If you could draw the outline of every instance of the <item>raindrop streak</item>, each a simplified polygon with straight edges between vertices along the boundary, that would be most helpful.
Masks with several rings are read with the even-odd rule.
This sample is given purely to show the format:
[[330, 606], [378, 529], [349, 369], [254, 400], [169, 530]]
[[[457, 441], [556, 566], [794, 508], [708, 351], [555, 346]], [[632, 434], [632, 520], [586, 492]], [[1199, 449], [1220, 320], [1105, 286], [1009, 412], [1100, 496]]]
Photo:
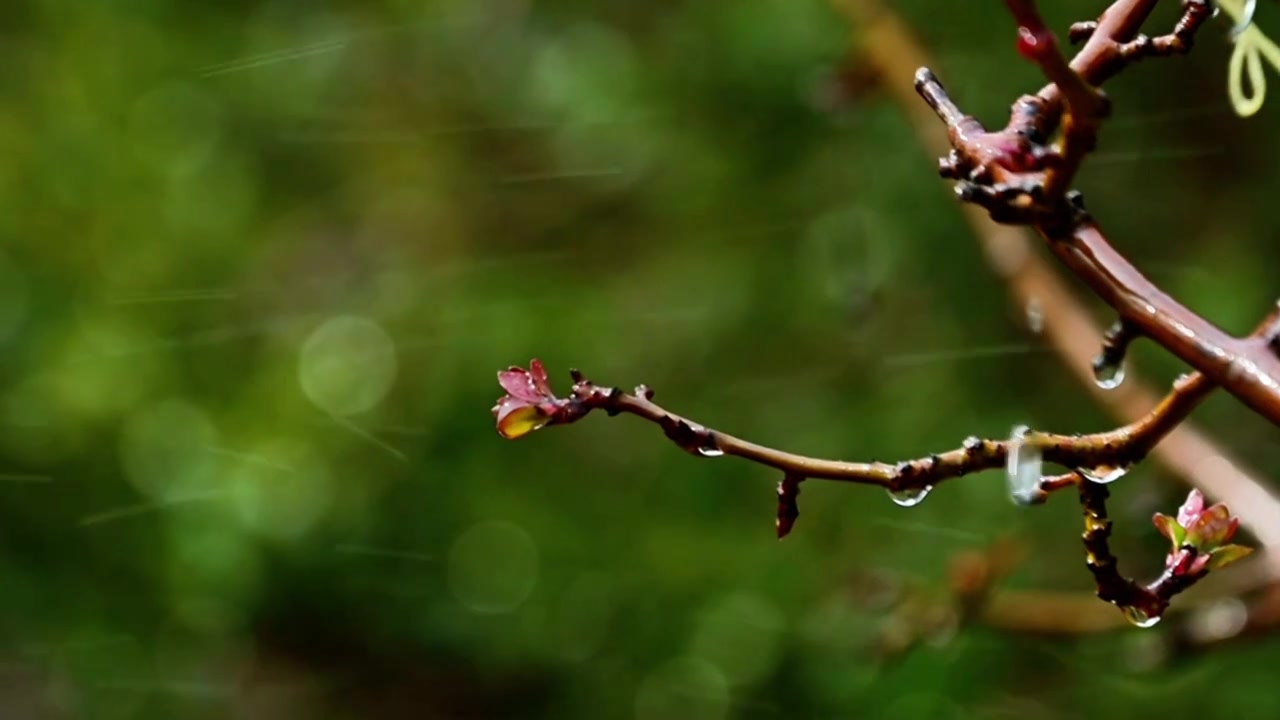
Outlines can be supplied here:
[[[408, 462], [408, 456], [403, 452], [394, 446], [378, 438], [370, 432], [365, 430], [346, 418], [334, 415], [329, 416], [335, 424], [346, 429], [375, 446], [385, 451], [399, 461]], [[547, 423], [543, 422], [538, 428]]]
[[1023, 506], [1034, 504], [1042, 471], [1042, 454], [1040, 448], [1025, 443], [1026, 436], [1030, 431], [1026, 425], [1013, 427], [1007, 462], [1007, 485], [1010, 496], [1015, 504]]
[[1161, 618], [1159, 615], [1153, 616], [1149, 616], [1143, 611], [1137, 607], [1130, 606], [1122, 608], [1125, 618], [1133, 625], [1140, 628], [1149, 628], [1159, 623]]
[[78, 524], [82, 528], [117, 520], [129, 518], [150, 512], [168, 509], [203, 501], [218, 499], [226, 494], [221, 491], [210, 491], [183, 497], [179, 497], [161, 501], [127, 506], [100, 512], [83, 517]]
[[1078, 468], [1077, 472], [1087, 480], [1097, 484], [1108, 484], [1117, 480], [1126, 475], [1129, 470], [1129, 467], [1120, 467], [1102, 466], [1093, 469]]
[[1123, 362], [1113, 364], [1105, 361], [1104, 356], [1100, 356], [1093, 361], [1093, 374], [1098, 387], [1105, 390], [1115, 389], [1123, 383], [1125, 376]]
[[1042, 333], [1044, 328], [1044, 314], [1038, 299], [1033, 298], [1027, 303], [1026, 310], [1026, 317], [1028, 328], [1032, 333], [1038, 335]]
[[890, 498], [896, 505], [903, 507], [913, 507], [921, 503], [933, 488], [930, 484], [919, 488], [904, 489], [900, 491], [886, 490]]

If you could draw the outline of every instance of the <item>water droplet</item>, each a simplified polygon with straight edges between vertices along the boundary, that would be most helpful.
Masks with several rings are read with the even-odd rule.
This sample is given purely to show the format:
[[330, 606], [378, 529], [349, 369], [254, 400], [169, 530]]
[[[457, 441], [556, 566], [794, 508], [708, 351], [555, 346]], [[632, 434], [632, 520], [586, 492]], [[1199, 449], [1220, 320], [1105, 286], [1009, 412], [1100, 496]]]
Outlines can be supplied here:
[[1132, 606], [1122, 608], [1125, 618], [1133, 625], [1140, 628], [1149, 628], [1159, 623], [1161, 618], [1159, 615], [1153, 616], [1149, 616], [1142, 609]]
[[1122, 384], [1125, 378], [1125, 373], [1122, 361], [1116, 363], [1108, 362], [1104, 356], [1100, 356], [1093, 361], [1093, 369], [1096, 385], [1100, 388], [1106, 390], [1114, 389]]
[[696, 451], [700, 456], [707, 457], [720, 457], [725, 455], [724, 451], [717, 447], [711, 446], [706, 446], [702, 447], [698, 447]]
[[1087, 480], [1097, 484], [1109, 484], [1119, 479], [1127, 474], [1129, 467], [1125, 466], [1116, 467], [1108, 466], [1102, 466], [1090, 469], [1084, 468], [1078, 468], [1077, 472]]
[[890, 499], [897, 505], [903, 507], [914, 507], [922, 502], [932, 489], [932, 486], [927, 485], [923, 487], [906, 489], [898, 491], [887, 490]]
[[1033, 298], [1027, 303], [1026, 310], [1026, 317], [1028, 328], [1032, 333], [1038, 335], [1042, 333], [1044, 326], [1044, 317], [1042, 308], [1037, 298]]
[[1024, 442], [1030, 430], [1027, 426], [1015, 426], [1012, 431], [1007, 461], [1007, 483], [1009, 494], [1014, 503], [1020, 505], [1032, 505], [1038, 493], [1043, 462], [1041, 449], [1037, 446]]

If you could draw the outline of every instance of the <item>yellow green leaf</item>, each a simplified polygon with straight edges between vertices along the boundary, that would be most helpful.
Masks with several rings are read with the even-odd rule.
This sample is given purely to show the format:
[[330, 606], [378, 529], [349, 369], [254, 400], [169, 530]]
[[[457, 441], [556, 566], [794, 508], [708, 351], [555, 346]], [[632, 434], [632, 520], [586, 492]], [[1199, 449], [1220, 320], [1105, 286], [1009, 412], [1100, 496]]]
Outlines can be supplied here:
[[514, 409], [504, 415], [498, 420], [497, 427], [499, 433], [506, 439], [516, 439], [546, 426], [552, 417], [542, 412], [537, 406], [523, 406]]
[[1245, 557], [1253, 552], [1253, 548], [1235, 544], [1231, 544], [1220, 547], [1213, 551], [1210, 558], [1209, 567], [1212, 570], [1220, 569]]

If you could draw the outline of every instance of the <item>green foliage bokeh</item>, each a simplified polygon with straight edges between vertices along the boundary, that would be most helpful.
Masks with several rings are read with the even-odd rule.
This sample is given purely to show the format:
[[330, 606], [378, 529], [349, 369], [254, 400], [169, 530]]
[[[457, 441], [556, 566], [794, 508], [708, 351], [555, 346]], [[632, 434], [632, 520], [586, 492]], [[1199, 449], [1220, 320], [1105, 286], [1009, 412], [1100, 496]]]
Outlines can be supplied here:
[[[811, 455], [893, 461], [956, 446], [968, 434], [1003, 436], [1016, 424], [1077, 433], [1110, 425], [1009, 301], [898, 110], [877, 90], [833, 97], [832, 78], [858, 37], [826, 3], [773, 0], [636, 3], [507, 0], [223, 3], [31, 0], [7, 4], [0, 42], [0, 703], [5, 717], [691, 717], [1063, 718], [1274, 712], [1269, 673], [1278, 648], [1265, 639], [1144, 672], [1137, 660], [1160, 628], [1079, 640], [1039, 640], [965, 626], [886, 664], [872, 651], [888, 614], [867, 597], [883, 582], [929, 597], [944, 594], [948, 558], [1011, 534], [1029, 550], [1011, 585], [1087, 593], [1076, 507], [1066, 496], [1036, 510], [1013, 507], [998, 472], [946, 484], [908, 511], [871, 488], [807, 482], [796, 532], [782, 544], [773, 539], [774, 473], [733, 459], [693, 459], [635, 418], [595, 418], [508, 444], [493, 432], [494, 371], [539, 356], [563, 390], [571, 366], [606, 384], [648, 383], [668, 407], [731, 433]], [[1118, 246], [1176, 297], [1232, 331], [1246, 331], [1277, 296], [1277, 108], [1240, 121], [1226, 104], [1226, 23], [1211, 24], [1192, 58], [1143, 62], [1108, 88], [1117, 112], [1080, 184]], [[937, 71], [962, 106], [994, 125], [1041, 78], [1013, 52], [1012, 25], [997, 6], [915, 1], [894, 3], [938, 57]], [[1183, 489], [1151, 464], [1114, 486], [1117, 546], [1129, 570], [1156, 569], [1162, 550], [1149, 513], [1174, 508]], [[1265, 477], [1280, 459], [1273, 428], [1217, 397], [1196, 418]], [[1161, 383], [1182, 369], [1140, 343], [1134, 366]], [[1101, 8], [1102, 2], [1051, 8], [1056, 29]], [[1280, 13], [1265, 7], [1258, 21], [1280, 27]]]

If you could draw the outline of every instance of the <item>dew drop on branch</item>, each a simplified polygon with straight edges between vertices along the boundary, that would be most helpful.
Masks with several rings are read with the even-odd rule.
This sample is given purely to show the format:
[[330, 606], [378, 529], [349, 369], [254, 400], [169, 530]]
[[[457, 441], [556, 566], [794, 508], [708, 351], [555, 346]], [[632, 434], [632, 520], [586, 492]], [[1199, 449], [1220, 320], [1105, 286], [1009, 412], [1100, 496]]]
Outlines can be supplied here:
[[890, 498], [896, 505], [903, 507], [914, 507], [922, 502], [932, 489], [932, 485], [928, 485], [918, 488], [911, 488], [897, 491], [889, 490], [887, 491]]
[[1112, 362], [1103, 354], [1094, 359], [1092, 366], [1096, 385], [1101, 389], [1110, 390], [1119, 387], [1125, 379], [1125, 373], [1122, 360], [1118, 362]]
[[1153, 616], [1149, 615], [1139, 608], [1132, 606], [1127, 606], [1122, 608], [1126, 620], [1136, 627], [1143, 628], [1149, 628], [1155, 626], [1162, 618], [1158, 615]]
[[717, 447], [711, 446], [704, 446], [696, 448], [696, 453], [703, 457], [720, 457], [725, 455], [724, 451]]
[[1077, 472], [1088, 481], [1098, 484], [1109, 484], [1125, 476], [1129, 470], [1129, 467], [1125, 466], [1114, 467], [1110, 466], [1101, 466], [1092, 469], [1084, 468], [1078, 468]]

